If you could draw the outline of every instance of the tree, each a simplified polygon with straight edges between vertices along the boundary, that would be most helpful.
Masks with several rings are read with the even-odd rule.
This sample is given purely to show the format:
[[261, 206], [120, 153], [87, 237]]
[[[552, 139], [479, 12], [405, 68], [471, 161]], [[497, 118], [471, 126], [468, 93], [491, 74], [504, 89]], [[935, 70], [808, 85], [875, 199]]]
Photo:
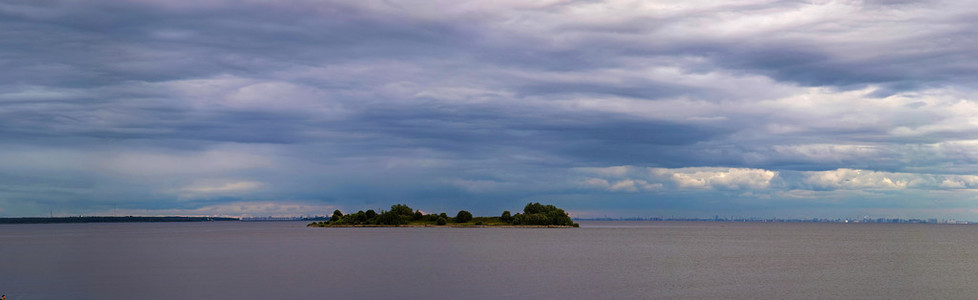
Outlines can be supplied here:
[[545, 212], [545, 208], [542, 204], [538, 203], [528, 203], [524, 208], [523, 213], [528, 215], [529, 214], [541, 213]]
[[551, 225], [574, 226], [575, 224], [573, 221], [565, 211], [552, 205], [543, 205], [539, 203], [531, 203], [526, 205], [523, 215], [518, 213], [514, 218], [513, 224], [522, 225]]
[[510, 223], [513, 219], [513, 217], [511, 215], [510, 211], [504, 211], [501, 216], [500, 219], [505, 222]]
[[405, 224], [404, 220], [402, 216], [393, 211], [382, 211], [377, 217], [377, 224], [384, 225], [398, 225]]
[[522, 211], [514, 214], [509, 211], [503, 211], [499, 218], [487, 217], [476, 218], [469, 212], [464, 210], [458, 211], [455, 217], [450, 217], [444, 212], [437, 214], [424, 214], [419, 210], [415, 210], [404, 204], [391, 205], [391, 210], [382, 210], [379, 214], [372, 209], [344, 215], [339, 209], [335, 209], [328, 221], [309, 224], [309, 226], [339, 226], [367, 224], [397, 226], [420, 221], [425, 224], [435, 223], [441, 225], [449, 223], [470, 224], [498, 224], [496, 220], [515, 225], [536, 225], [547, 226], [551, 225], [579, 227], [563, 209], [558, 208], [553, 205], [544, 205], [540, 203], [528, 203]]
[[337, 209], [336, 211], [335, 209], [330, 219], [330, 222], [336, 222], [340, 220], [343, 216], [343, 215], [340, 210]]
[[536, 213], [532, 214], [524, 214], [520, 224], [525, 225], [550, 225], [550, 221], [546, 215], [542, 213]]
[[547, 225], [556, 225], [569, 226], [574, 224], [573, 220], [561, 209], [555, 209], [555, 210], [548, 211], [546, 215], [550, 223]]
[[469, 221], [473, 219], [473, 215], [469, 212], [464, 210], [460, 210], [456, 216], [454, 221], [457, 223], [464, 223]]
[[404, 204], [398, 204], [391, 206], [391, 212], [393, 212], [399, 215], [412, 217], [414, 214], [414, 210], [408, 206]]

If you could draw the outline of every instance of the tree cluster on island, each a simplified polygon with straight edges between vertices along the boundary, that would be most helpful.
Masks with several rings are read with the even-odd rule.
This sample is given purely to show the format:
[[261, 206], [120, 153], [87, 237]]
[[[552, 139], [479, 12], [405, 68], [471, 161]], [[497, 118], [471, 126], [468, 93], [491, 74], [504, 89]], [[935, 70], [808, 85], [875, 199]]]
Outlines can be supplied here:
[[474, 217], [470, 212], [462, 210], [452, 217], [443, 212], [438, 214], [427, 214], [403, 204], [392, 205], [390, 210], [383, 210], [379, 213], [371, 209], [366, 211], [361, 210], [355, 213], [344, 214], [339, 210], [335, 210], [328, 221], [311, 223], [307, 226], [316, 227], [374, 226], [569, 226], [578, 227], [564, 210], [551, 205], [545, 205], [538, 203], [529, 203], [524, 208], [522, 213], [511, 214], [510, 211], [504, 211], [499, 217]]

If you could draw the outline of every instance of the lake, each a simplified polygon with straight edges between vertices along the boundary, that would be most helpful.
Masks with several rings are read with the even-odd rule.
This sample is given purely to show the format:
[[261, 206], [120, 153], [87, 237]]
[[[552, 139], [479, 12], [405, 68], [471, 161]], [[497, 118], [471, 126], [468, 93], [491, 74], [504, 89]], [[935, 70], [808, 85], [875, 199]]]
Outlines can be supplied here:
[[974, 299], [978, 294], [978, 226], [918, 224], [736, 223], [687, 222], [590, 222], [581, 222], [581, 228], [305, 228], [305, 222], [247, 222], [0, 225], [0, 291], [10, 299], [321, 299], [331, 297], [350, 299], [400, 298], [407, 299], [515, 298], [522, 299], [756, 298], [779, 299], [802, 298], [931, 298]]

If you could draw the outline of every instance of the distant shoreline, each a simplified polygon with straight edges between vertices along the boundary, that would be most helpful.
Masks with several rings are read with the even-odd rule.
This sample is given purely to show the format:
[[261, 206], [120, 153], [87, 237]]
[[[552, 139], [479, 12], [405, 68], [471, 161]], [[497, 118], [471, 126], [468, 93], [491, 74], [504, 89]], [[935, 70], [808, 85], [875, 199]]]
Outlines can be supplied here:
[[183, 217], [177, 216], [155, 217], [127, 216], [122, 217], [110, 216], [78, 216], [74, 217], [31, 217], [9, 218], [0, 218], [0, 224], [50, 224], [73, 223], [139, 223], [162, 222], [201, 222], [224, 221], [238, 221], [241, 219], [229, 217]]

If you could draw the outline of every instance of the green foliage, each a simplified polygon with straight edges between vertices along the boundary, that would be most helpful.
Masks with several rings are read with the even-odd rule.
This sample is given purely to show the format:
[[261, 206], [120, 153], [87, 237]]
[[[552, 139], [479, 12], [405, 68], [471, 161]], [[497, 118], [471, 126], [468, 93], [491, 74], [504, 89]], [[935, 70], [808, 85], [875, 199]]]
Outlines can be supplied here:
[[522, 212], [512, 215], [510, 211], [505, 211], [498, 217], [474, 217], [470, 212], [463, 210], [458, 212], [454, 218], [450, 217], [445, 213], [424, 215], [420, 210], [414, 210], [403, 204], [392, 205], [390, 211], [383, 211], [379, 214], [372, 209], [344, 215], [339, 209], [335, 210], [328, 221], [308, 224], [314, 226], [326, 227], [334, 225], [340, 226], [349, 225], [367, 225], [396, 226], [408, 224], [415, 225], [445, 225], [449, 223], [484, 225], [492, 226], [509, 224], [516, 225], [550, 225], [577, 226], [565, 211], [552, 205], [543, 205], [539, 203], [528, 203]]
[[381, 225], [401, 225], [406, 223], [403, 217], [399, 214], [393, 211], [383, 211], [376, 217], [376, 224]]
[[539, 203], [528, 203], [524, 208], [523, 214], [530, 214], [543, 213], [545, 214], [551, 211], [561, 210], [553, 205], [543, 205]]
[[335, 209], [330, 219], [330, 222], [336, 222], [340, 220], [343, 216], [343, 215], [340, 210], [337, 209], [336, 211]]
[[552, 205], [543, 205], [539, 203], [530, 203], [525, 206], [523, 214], [518, 214], [514, 217], [513, 224], [520, 225], [551, 225], [572, 226], [575, 224], [573, 221], [565, 211]]
[[464, 210], [460, 210], [457, 214], [454, 221], [457, 223], [465, 223], [471, 220], [472, 220], [473, 216], [470, 212]]
[[392, 212], [398, 215], [404, 216], [413, 217], [414, 213], [414, 210], [408, 206], [403, 204], [397, 204], [391, 206], [391, 212]]
[[524, 207], [523, 212], [525, 214], [532, 214], [544, 212], [545, 208], [542, 204], [538, 203], [529, 203]]
[[353, 225], [365, 224], [367, 220], [366, 215], [363, 211], [358, 211], [357, 213], [349, 214], [343, 216], [337, 221], [331, 222], [332, 224]]
[[500, 218], [503, 222], [511, 223], [513, 219], [513, 218], [511, 215], [510, 211], [503, 211]]
[[355, 215], [355, 222], [358, 224], [365, 224], [368, 220], [367, 216], [365, 212], [361, 210], [362, 211], [358, 211]]

